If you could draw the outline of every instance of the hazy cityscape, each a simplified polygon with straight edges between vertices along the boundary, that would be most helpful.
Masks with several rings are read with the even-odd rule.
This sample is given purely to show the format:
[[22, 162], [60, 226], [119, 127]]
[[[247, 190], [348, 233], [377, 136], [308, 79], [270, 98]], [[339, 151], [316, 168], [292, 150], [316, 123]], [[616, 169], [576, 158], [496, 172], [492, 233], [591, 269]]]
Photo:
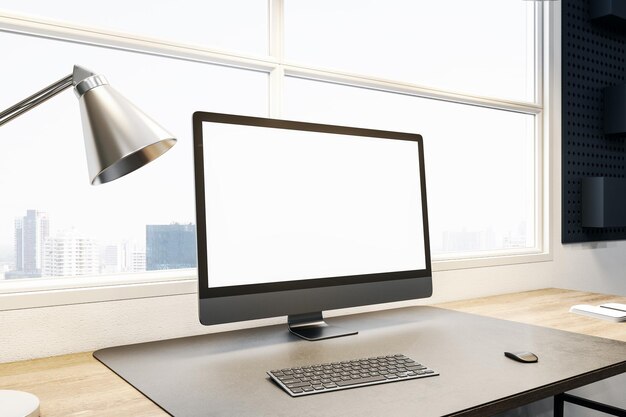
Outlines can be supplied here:
[[[196, 229], [193, 223], [182, 224], [176, 223], [146, 225], [143, 239], [138, 239], [115, 241], [101, 241], [74, 228], [57, 230], [51, 228], [52, 220], [47, 212], [34, 209], [30, 209], [14, 220], [13, 245], [0, 245], [0, 280], [46, 277], [74, 277], [104, 274], [133, 273], [139, 272], [170, 269], [193, 268], [197, 267], [196, 250]], [[497, 233], [490, 229], [482, 230], [473, 230], [445, 231], [436, 239], [431, 239], [432, 251], [433, 255], [442, 254], [504, 249], [525, 248], [533, 245], [533, 241], [527, 239], [528, 234], [526, 222], [520, 222], [517, 229], [503, 234]]]
[[174, 223], [145, 226], [145, 239], [140, 241], [128, 240], [113, 242], [100, 241], [75, 229], [51, 231], [51, 219], [47, 212], [32, 209], [15, 219], [13, 247], [0, 246], [0, 279], [12, 280], [25, 278], [83, 276], [103, 274], [130, 273], [158, 270], [188, 268], [197, 267], [196, 252], [196, 232], [195, 225]]
[[521, 249], [531, 247], [534, 243], [532, 239], [528, 239], [527, 223], [523, 221], [519, 223], [517, 230], [498, 234], [491, 227], [484, 230], [471, 230], [463, 229], [459, 231], [445, 231], [440, 235], [441, 240], [432, 242], [431, 248], [433, 254], [442, 253], [457, 253], [509, 249]]

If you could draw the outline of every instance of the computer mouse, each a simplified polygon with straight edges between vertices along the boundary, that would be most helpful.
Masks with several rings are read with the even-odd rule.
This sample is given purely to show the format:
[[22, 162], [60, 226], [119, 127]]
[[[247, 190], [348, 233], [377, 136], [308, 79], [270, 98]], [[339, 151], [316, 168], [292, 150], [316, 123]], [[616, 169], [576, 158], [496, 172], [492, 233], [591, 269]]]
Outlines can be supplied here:
[[521, 351], [519, 352], [504, 352], [504, 355], [509, 358], [523, 363], [533, 363], [538, 361], [538, 357], [534, 354], [531, 352], [525, 351]]

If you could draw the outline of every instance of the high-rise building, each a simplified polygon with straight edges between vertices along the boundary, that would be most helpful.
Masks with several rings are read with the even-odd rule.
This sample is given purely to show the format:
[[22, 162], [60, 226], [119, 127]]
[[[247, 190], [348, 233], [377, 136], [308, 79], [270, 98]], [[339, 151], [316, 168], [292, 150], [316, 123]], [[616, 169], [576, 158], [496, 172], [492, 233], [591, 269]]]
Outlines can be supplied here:
[[1, 280], [5, 279], [5, 275], [9, 270], [10, 269], [8, 264], [0, 262], [0, 280]]
[[75, 231], [66, 231], [60, 235], [47, 239], [44, 250], [43, 272], [45, 276], [68, 276], [95, 275], [99, 273], [99, 265], [98, 246], [94, 240], [80, 235]]
[[179, 224], [176, 223], [167, 225], [146, 225], [146, 270], [180, 269], [181, 268], [193, 268], [197, 266], [196, 245], [196, 227], [192, 224]]
[[122, 256], [122, 272], [142, 272], [146, 270], [146, 250], [142, 243], [141, 245], [134, 241], [126, 241], [121, 244]]
[[25, 278], [38, 277], [42, 276], [43, 254], [45, 243], [49, 236], [50, 229], [48, 216], [46, 213], [35, 210], [27, 210], [26, 215], [15, 220], [15, 269], [6, 274], [6, 278]]
[[105, 274], [113, 274], [125, 272], [142, 272], [146, 270], [146, 252], [143, 246], [138, 245], [135, 241], [124, 241], [123, 242], [106, 244], [100, 247], [100, 273]]
[[130, 252], [129, 260], [130, 259], [128, 268], [128, 272], [141, 272], [146, 271], [146, 251], [142, 249], [135, 249]]
[[122, 245], [118, 244], [108, 244], [100, 247], [100, 273], [105, 274], [113, 274], [121, 272], [123, 270], [124, 256], [123, 249]]

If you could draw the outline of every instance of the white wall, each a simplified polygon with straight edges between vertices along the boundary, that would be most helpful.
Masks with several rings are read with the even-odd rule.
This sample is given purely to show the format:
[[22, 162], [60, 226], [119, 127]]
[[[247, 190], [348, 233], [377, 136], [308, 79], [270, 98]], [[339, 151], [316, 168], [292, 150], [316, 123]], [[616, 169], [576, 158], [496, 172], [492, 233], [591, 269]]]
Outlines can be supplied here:
[[621, 241], [617, 242], [611, 242], [559, 245], [555, 248], [554, 257], [554, 262], [556, 266], [554, 273], [554, 285], [558, 287], [578, 290], [621, 295], [626, 295], [626, 242]]

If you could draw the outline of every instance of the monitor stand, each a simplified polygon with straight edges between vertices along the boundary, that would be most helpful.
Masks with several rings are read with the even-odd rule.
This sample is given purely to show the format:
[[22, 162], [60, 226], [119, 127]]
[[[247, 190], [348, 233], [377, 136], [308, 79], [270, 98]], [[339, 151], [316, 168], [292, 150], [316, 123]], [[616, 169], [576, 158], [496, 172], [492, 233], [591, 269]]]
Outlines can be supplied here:
[[328, 325], [324, 320], [322, 312], [288, 315], [288, 321], [289, 331], [297, 336], [306, 340], [313, 341], [351, 335], [357, 334], [358, 331], [347, 330], [339, 327]]

